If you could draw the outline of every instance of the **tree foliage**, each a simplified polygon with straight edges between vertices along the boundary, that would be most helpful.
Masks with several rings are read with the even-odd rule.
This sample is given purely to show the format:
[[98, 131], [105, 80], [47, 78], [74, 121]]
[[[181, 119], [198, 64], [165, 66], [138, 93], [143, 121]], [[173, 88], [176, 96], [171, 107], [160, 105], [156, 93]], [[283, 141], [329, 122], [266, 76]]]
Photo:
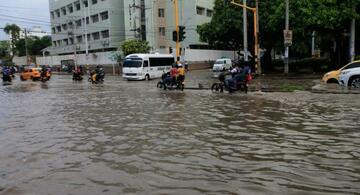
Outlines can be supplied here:
[[[290, 50], [293, 56], [302, 57], [311, 56], [311, 40], [313, 31], [316, 31], [318, 47], [323, 51], [331, 54], [334, 61], [342, 62], [335, 59], [341, 57], [344, 59], [344, 54], [348, 49], [347, 37], [350, 21], [354, 18], [359, 19], [359, 13], [352, 8], [360, 5], [360, 0], [298, 0], [290, 1], [290, 29], [293, 30], [293, 45]], [[226, 5], [223, 0], [216, 0], [213, 17], [210, 23], [199, 26], [197, 30], [200, 35], [201, 41], [207, 42], [211, 45], [231, 45], [231, 43], [236, 43], [233, 47], [238, 50], [241, 50], [242, 36], [242, 9], [236, 8], [231, 4]], [[283, 30], [285, 27], [285, 0], [274, 0], [270, 1], [264, 0], [259, 0], [260, 41], [261, 47], [266, 49], [267, 58], [271, 60], [270, 54], [273, 49], [281, 50], [284, 48], [283, 39]], [[252, 13], [248, 11], [248, 25], [249, 45], [251, 50], [253, 38], [253, 28], [252, 24], [253, 18]], [[255, 4], [255, 0], [249, 0], [248, 5], [254, 8]], [[332, 47], [337, 44], [336, 48]]]
[[11, 58], [10, 55], [10, 43], [7, 41], [0, 41], [0, 59], [5, 60], [7, 60]]
[[[47, 47], [51, 46], [51, 37], [49, 36], [45, 36], [41, 38], [33, 36], [27, 38], [27, 44], [28, 54], [31, 55], [42, 55], [42, 50], [46, 48]], [[26, 54], [25, 41], [24, 37], [23, 39], [19, 39], [15, 44], [16, 48], [15, 50], [18, 56], [25, 56]]]
[[243, 33], [242, 24], [242, 11], [238, 8], [231, 5], [225, 4], [223, 0], [215, 0], [214, 14], [211, 21], [211, 22], [198, 26], [197, 31], [200, 36], [200, 41], [205, 42], [214, 47], [228, 49], [233, 49], [237, 50], [241, 47], [242, 43], [242, 39], [241, 38]]
[[20, 34], [21, 28], [15, 24], [6, 24], [5, 29], [4, 27], [4, 32], [9, 35], [11, 36], [11, 50], [13, 54], [11, 57], [11, 60], [15, 54], [15, 47], [16, 43], [19, 39], [20, 38]]
[[125, 41], [121, 43], [120, 48], [123, 53], [124, 57], [125, 56], [136, 53], [149, 53], [150, 49], [149, 43], [146, 41], [139, 40], [135, 40], [131, 39], [132, 40], [125, 40]]

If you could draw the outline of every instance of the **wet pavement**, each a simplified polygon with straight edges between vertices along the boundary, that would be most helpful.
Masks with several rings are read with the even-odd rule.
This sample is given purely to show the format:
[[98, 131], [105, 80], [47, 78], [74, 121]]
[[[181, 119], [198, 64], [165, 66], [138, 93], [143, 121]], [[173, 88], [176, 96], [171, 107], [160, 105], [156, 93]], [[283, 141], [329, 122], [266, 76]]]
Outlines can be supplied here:
[[[360, 118], [360, 96], [355, 94], [315, 94], [308, 92], [282, 93], [270, 93], [254, 92], [247, 95], [239, 93], [231, 94], [214, 94], [208, 90], [165, 91], [156, 88], [156, 80], [148, 82], [128, 82], [116, 77], [108, 77], [103, 85], [92, 85], [87, 82], [73, 83], [70, 76], [55, 76], [47, 83], [15, 81], [12, 85], [0, 86], [0, 194], [167, 194], [357, 194], [360, 190]], [[207, 72], [193, 72], [188, 75], [187, 86], [210, 83]]]

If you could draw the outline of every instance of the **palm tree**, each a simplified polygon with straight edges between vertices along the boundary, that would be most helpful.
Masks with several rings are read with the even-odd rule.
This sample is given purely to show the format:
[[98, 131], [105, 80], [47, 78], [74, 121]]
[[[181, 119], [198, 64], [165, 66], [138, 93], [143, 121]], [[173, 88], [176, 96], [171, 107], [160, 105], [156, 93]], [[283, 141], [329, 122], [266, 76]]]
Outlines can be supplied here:
[[12, 60], [15, 55], [15, 46], [16, 42], [20, 39], [20, 34], [21, 28], [15, 24], [7, 24], [4, 29], [4, 32], [9, 35], [10, 35], [11, 39], [11, 53], [12, 51], [11, 60]]

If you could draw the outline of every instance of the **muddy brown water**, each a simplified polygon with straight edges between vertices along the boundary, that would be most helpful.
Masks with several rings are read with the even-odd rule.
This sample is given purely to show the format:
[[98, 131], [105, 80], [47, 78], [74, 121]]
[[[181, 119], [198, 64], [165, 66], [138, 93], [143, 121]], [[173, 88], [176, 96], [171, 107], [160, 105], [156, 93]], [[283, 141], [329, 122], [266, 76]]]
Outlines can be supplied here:
[[314, 95], [309, 93], [293, 94], [215, 94], [205, 90], [171, 91], [163, 91], [156, 88], [156, 81], [146, 82], [127, 82], [110, 76], [103, 85], [93, 86], [87, 82], [73, 83], [69, 76], [55, 76], [48, 84], [16, 81], [11, 85], [0, 87], [0, 194], [180, 194], [356, 194], [360, 192], [360, 96], [338, 96]]

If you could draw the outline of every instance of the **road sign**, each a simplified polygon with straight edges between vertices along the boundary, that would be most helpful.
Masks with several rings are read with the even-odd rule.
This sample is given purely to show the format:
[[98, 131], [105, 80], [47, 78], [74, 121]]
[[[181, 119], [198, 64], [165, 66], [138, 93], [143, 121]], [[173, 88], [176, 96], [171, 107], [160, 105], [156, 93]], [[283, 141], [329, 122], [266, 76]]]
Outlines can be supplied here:
[[293, 34], [292, 30], [284, 30], [284, 45], [287, 46], [291, 46], [292, 44]]

